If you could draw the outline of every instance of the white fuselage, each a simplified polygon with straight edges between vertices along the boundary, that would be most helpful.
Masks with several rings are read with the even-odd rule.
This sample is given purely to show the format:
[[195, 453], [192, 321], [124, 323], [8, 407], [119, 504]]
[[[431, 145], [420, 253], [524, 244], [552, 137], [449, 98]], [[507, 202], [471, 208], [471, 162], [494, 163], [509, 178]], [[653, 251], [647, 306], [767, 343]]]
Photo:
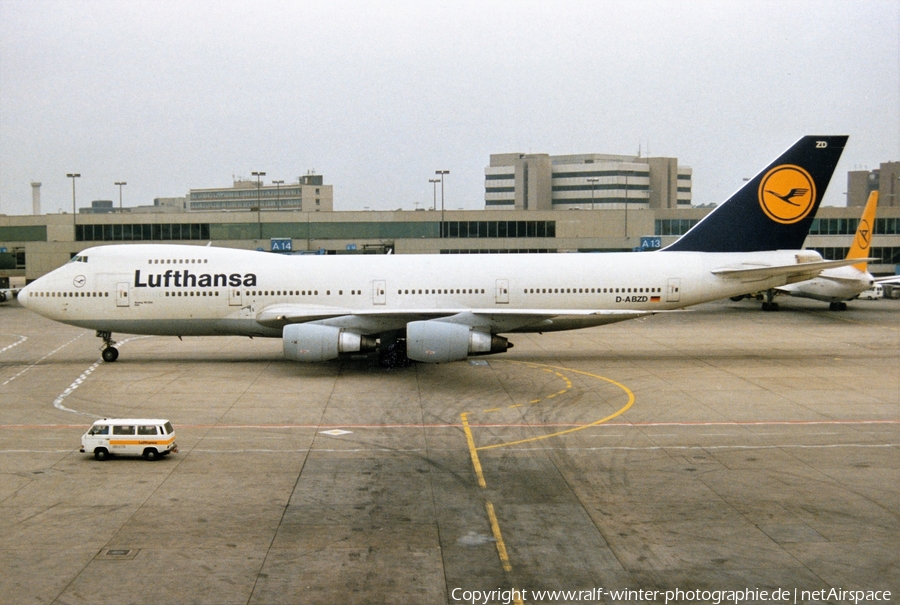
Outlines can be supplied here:
[[[785, 265], [797, 263], [798, 251], [734, 253], [670, 252], [589, 254], [405, 255], [290, 256], [213, 247], [138, 244], [96, 247], [83, 251], [76, 259], [28, 285], [18, 297], [23, 306], [53, 320], [105, 332], [164, 335], [237, 335], [281, 337], [282, 327], [260, 319], [285, 307], [296, 321], [316, 321], [338, 325], [352, 316], [356, 332], [375, 334], [390, 329], [402, 329], [410, 319], [444, 317], [466, 312], [527, 318], [500, 322], [493, 332], [562, 330], [608, 323], [583, 312], [649, 312], [674, 309], [757, 290], [783, 286], [790, 279], [780, 276], [750, 281], [714, 275], [713, 269]], [[559, 311], [553, 325], [527, 317], [529, 311]]]
[[862, 292], [872, 287], [875, 282], [874, 277], [867, 271], [862, 271], [853, 266], [843, 266], [824, 270], [818, 277], [808, 280], [786, 285], [776, 289], [780, 292], [793, 296], [813, 299], [828, 302], [840, 302], [853, 299]]

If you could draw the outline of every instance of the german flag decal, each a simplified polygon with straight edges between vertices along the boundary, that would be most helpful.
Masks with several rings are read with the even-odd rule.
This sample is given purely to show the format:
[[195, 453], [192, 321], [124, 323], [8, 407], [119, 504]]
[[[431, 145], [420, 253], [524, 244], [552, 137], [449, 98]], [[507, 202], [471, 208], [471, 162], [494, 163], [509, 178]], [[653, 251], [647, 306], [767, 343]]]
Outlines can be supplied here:
[[660, 296], [651, 296], [650, 298], [650, 302], [660, 302], [661, 298]]
[[761, 180], [758, 193], [759, 202], [766, 215], [771, 219], [782, 224], [793, 224], [805, 218], [815, 205], [816, 195], [815, 183], [809, 173], [800, 166], [786, 164], [772, 168]]

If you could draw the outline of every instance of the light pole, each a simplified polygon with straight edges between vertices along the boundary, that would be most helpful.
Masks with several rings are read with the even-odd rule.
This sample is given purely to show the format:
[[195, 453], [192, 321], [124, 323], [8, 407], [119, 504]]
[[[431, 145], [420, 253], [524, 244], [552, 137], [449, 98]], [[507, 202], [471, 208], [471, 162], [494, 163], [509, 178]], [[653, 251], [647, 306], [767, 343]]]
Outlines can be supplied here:
[[273, 180], [272, 183], [277, 185], [276, 186], [276, 207], [280, 207], [280, 185], [284, 183], [284, 181], [282, 180]]
[[594, 210], [594, 192], [596, 184], [600, 179], [595, 177], [593, 178], [588, 178], [587, 180], [591, 185], [591, 210]]
[[429, 179], [429, 183], [433, 183], [433, 210], [437, 211], [436, 210], [436, 184], [441, 181], [439, 180], [441, 179]]
[[258, 229], [258, 239], [262, 240], [261, 221], [261, 177], [266, 175], [266, 172], [260, 171], [254, 171], [250, 173], [257, 178], [257, 199]]
[[115, 182], [114, 184], [118, 186], [119, 188], [119, 198], [120, 204], [119, 203], [120, 214], [122, 211], [122, 186], [128, 185], [127, 184], [127, 182], [122, 181], [124, 182]]
[[441, 187], [442, 195], [442, 203], [441, 226], [441, 237], [444, 238], [444, 176], [449, 174], [450, 170], [436, 170], [435, 174], [440, 176]]
[[625, 177], [625, 203], [624, 201], [625, 209], [624, 234], [627, 241], [628, 238], [628, 175], [626, 172]]
[[77, 216], [76, 209], [75, 184], [75, 179], [81, 177], [80, 173], [67, 173], [67, 177], [72, 179], [72, 188], [73, 210], [73, 241], [77, 240], [76, 217]]

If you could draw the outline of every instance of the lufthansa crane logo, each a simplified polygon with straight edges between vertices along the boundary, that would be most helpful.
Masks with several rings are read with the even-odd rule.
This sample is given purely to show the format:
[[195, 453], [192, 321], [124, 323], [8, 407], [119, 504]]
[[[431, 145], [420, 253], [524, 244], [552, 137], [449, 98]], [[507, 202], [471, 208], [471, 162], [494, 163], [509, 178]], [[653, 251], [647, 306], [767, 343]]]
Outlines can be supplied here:
[[870, 226], [867, 221], [864, 219], [860, 221], [856, 236], [856, 245], [862, 250], [868, 250], [870, 243], [870, 237], [871, 233]]
[[77, 275], [73, 280], [73, 285], [78, 288], [80, 288], [84, 286], [86, 282], [86, 279], [84, 275]]
[[762, 179], [759, 187], [758, 196], [761, 207], [769, 218], [781, 224], [793, 224], [805, 218], [813, 208], [816, 198], [815, 183], [807, 171], [797, 165], [780, 165], [770, 170]]

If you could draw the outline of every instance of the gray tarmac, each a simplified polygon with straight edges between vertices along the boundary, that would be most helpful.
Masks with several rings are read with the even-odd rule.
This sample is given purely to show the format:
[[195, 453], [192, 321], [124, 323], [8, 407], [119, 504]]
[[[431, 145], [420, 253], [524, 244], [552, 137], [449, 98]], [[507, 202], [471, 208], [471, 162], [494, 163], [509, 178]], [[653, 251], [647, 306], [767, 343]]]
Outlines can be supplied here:
[[[900, 300], [854, 301], [847, 312], [830, 312], [822, 302], [779, 299], [782, 311], [763, 314], [756, 303], [725, 301], [594, 329], [545, 335], [513, 335], [510, 353], [448, 364], [384, 370], [366, 358], [304, 366], [282, 359], [280, 340], [118, 336], [121, 358], [114, 364], [99, 362], [99, 341], [90, 331], [54, 324], [15, 305], [0, 306], [0, 604], [329, 604], [333, 603], [436, 604], [471, 602], [474, 591], [517, 589], [515, 596], [498, 592], [479, 602], [608, 603], [665, 602], [664, 590], [686, 590], [676, 602], [712, 602], [694, 590], [787, 590], [801, 602], [848, 602], [835, 598], [802, 599], [805, 592], [828, 589], [900, 591]], [[100, 417], [163, 417], [173, 421], [180, 452], [158, 461], [119, 457], [101, 463], [78, 451], [81, 433]], [[542, 590], [594, 591], [552, 597]]]

